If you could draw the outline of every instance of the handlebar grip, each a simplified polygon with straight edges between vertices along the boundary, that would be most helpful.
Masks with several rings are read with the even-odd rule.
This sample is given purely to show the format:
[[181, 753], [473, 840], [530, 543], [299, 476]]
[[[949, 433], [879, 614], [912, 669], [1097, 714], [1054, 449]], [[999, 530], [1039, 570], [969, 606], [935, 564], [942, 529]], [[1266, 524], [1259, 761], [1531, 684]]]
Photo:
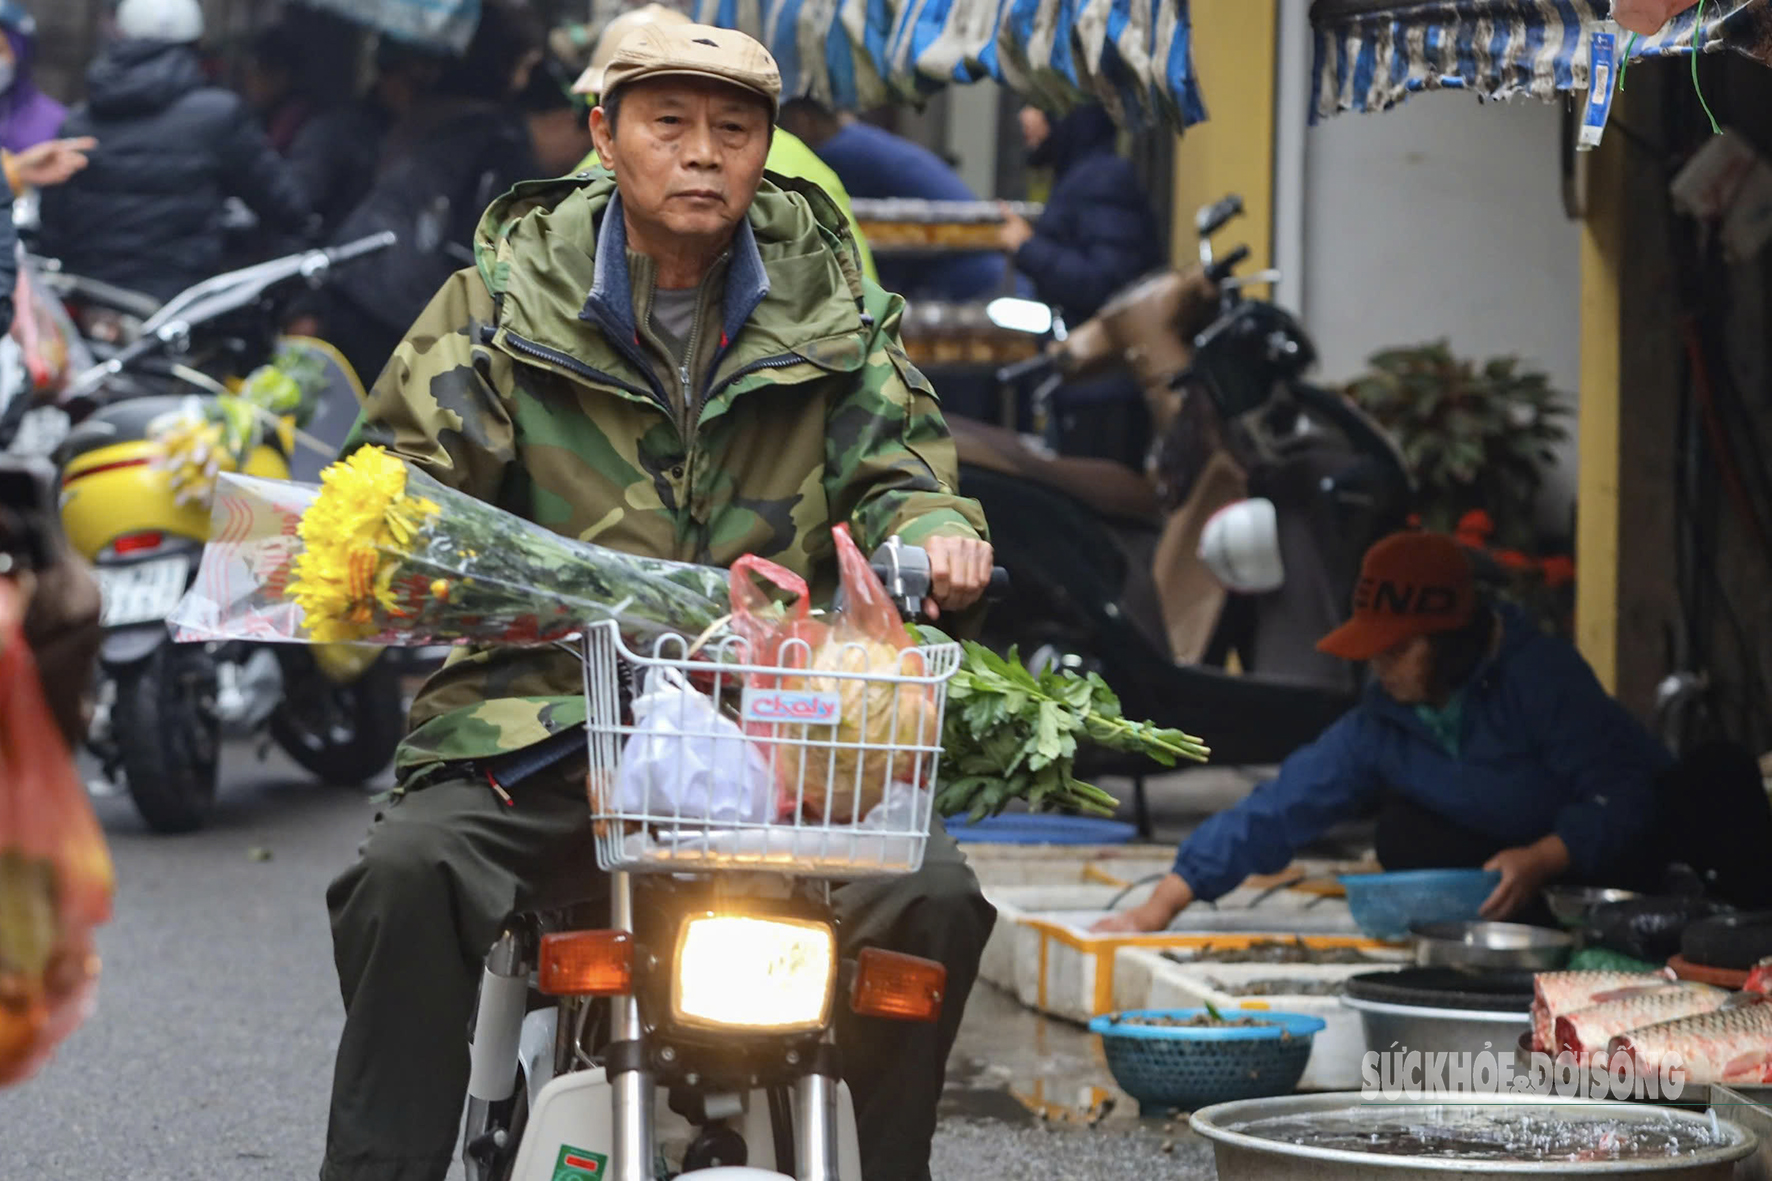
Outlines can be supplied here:
[[396, 244], [398, 237], [394, 231], [388, 230], [337, 246], [329, 248], [324, 252], [330, 264], [335, 266], [352, 261], [360, 257], [387, 249]]
[[1206, 271], [1207, 279], [1215, 285], [1221, 283], [1233, 273], [1235, 269], [1250, 257], [1251, 251], [1247, 245], [1240, 245], [1223, 258], [1213, 263]]
[[986, 594], [987, 599], [994, 601], [1006, 598], [1011, 588], [1011, 579], [1007, 569], [1000, 566], [993, 566]]
[[1218, 202], [1202, 209], [1196, 214], [1196, 230], [1199, 237], [1210, 237], [1230, 221], [1244, 212], [1244, 205], [1242, 197], [1236, 194], [1231, 194]]
[[999, 369], [996, 374], [996, 379], [999, 384], [1009, 384], [1055, 367], [1058, 361], [1054, 354], [1044, 352], [1038, 355]]

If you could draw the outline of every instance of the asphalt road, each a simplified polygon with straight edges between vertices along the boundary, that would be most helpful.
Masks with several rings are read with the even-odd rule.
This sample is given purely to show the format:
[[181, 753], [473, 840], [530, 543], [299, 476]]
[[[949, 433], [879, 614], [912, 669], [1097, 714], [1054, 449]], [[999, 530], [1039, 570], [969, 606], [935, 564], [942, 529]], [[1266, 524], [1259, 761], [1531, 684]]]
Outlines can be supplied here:
[[[342, 1018], [323, 897], [327, 882], [351, 861], [373, 815], [368, 792], [315, 785], [277, 754], [261, 765], [249, 751], [235, 749], [224, 765], [224, 788], [212, 825], [201, 833], [172, 838], [148, 834], [124, 797], [95, 800], [116, 861], [119, 885], [114, 919], [99, 935], [103, 974], [97, 1011], [34, 1080], [0, 1093], [0, 1181], [242, 1181], [315, 1177], [323, 1141], [332, 1056]], [[1212, 1175], [1201, 1144], [1128, 1118], [1129, 1103], [1096, 1127], [1082, 1125], [1105, 1077], [1094, 1040], [1078, 1029], [1035, 1017], [999, 994], [981, 991], [968, 1010], [932, 1163], [937, 1181], [993, 1181], [1060, 1174], [1114, 1180]], [[1072, 1096], [1036, 1120], [1010, 1092]]]
[[0, 1178], [10, 1181], [111, 1178], [147, 1181], [313, 1177], [317, 1173], [334, 1045], [342, 1019], [323, 898], [326, 884], [351, 859], [372, 815], [366, 792], [316, 786], [277, 754], [260, 766], [249, 752], [231, 751], [214, 822], [206, 832], [174, 838], [148, 834], [125, 798], [95, 800], [117, 866], [118, 890], [113, 920], [98, 936], [103, 968], [97, 1011], [33, 1081], [0, 1093]]

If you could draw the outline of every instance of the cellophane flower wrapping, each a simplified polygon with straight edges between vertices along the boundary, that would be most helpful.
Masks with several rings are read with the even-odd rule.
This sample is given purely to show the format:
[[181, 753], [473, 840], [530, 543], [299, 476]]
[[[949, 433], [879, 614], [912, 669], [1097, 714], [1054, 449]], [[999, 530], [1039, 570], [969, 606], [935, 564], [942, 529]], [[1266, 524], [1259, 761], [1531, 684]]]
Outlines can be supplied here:
[[0, 579], [0, 1087], [30, 1077], [91, 1011], [98, 973], [92, 930], [110, 917], [114, 877], [108, 850], [69, 751], [45, 701], [34, 658], [22, 634], [23, 595], [11, 580]]
[[457, 643], [543, 644], [571, 635], [590, 623], [615, 619], [630, 644], [645, 644], [663, 634], [699, 636], [727, 614], [727, 575], [712, 568], [628, 554], [564, 536], [440, 483], [379, 447], [365, 446], [324, 470], [320, 486], [226, 474], [219, 475], [208, 545], [195, 583], [171, 618], [177, 640], [241, 639], [410, 646]]

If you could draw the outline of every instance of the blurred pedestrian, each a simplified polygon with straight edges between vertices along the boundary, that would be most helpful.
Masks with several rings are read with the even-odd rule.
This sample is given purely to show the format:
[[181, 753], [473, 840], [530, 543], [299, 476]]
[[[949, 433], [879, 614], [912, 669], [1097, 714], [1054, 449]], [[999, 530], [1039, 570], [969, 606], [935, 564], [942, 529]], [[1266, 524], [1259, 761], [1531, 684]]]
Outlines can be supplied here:
[[473, 232], [486, 206], [518, 181], [541, 176], [524, 111], [517, 101], [541, 60], [546, 27], [521, 0], [483, 0], [480, 24], [465, 54], [445, 61], [436, 83], [387, 133], [374, 183], [365, 197], [334, 231], [332, 241], [341, 242], [391, 229], [398, 243], [369, 266], [352, 269], [329, 286], [321, 327], [324, 337], [343, 353], [366, 386], [374, 381], [408, 328], [450, 274], [473, 263]]
[[[839, 178], [851, 197], [864, 199], [907, 198], [948, 201], [975, 201], [979, 199], [947, 162], [923, 146], [845, 113], [838, 114], [811, 98], [798, 98], [784, 104], [780, 125], [804, 141]], [[981, 299], [1001, 291], [1006, 275], [1005, 259], [992, 253], [958, 253], [950, 255], [877, 260], [881, 285], [911, 299], [919, 297], [961, 302]]]
[[365, 198], [374, 184], [385, 139], [396, 123], [411, 116], [417, 104], [435, 88], [447, 58], [431, 50], [382, 37], [375, 54], [376, 76], [365, 95], [319, 112], [303, 126], [288, 152], [288, 161], [320, 222], [320, 232], [328, 237]]
[[[1114, 293], [1164, 263], [1157, 220], [1141, 181], [1131, 163], [1116, 153], [1116, 127], [1102, 106], [1083, 107], [1053, 122], [1035, 106], [1021, 109], [1020, 124], [1030, 166], [1051, 168], [1054, 182], [1045, 209], [1035, 225], [1006, 210], [1000, 242], [1012, 257], [1016, 270], [1030, 280], [1039, 299], [1059, 309], [1072, 327], [1095, 315]], [[1064, 386], [1053, 399], [1059, 447], [1066, 454], [1113, 458], [1142, 469], [1150, 423], [1141, 391], [1130, 376], [1118, 375]]]
[[308, 222], [308, 205], [301, 189], [237, 95], [208, 84], [196, 48], [205, 28], [198, 0], [123, 0], [116, 13], [116, 34], [87, 72], [89, 99], [71, 113], [62, 128], [66, 136], [95, 137], [101, 146], [86, 169], [42, 195], [40, 249], [73, 273], [164, 299], [218, 271], [224, 252], [223, 209], [229, 196], [241, 198], [270, 230], [300, 234]]
[[[834, 201], [847, 223], [858, 252], [864, 277], [879, 283], [875, 261], [855, 219], [848, 194], [840, 178], [804, 142], [785, 127], [777, 126], [771, 138], [765, 167], [776, 175], [814, 183]], [[643, 25], [655, 23], [688, 24], [691, 19], [676, 10], [652, 2], [613, 18], [603, 29], [590, 56], [589, 63], [573, 87], [573, 92], [585, 98], [589, 106], [595, 106], [602, 89], [604, 71], [624, 36]], [[580, 171], [598, 166], [600, 162], [592, 150], [579, 165]], [[578, 38], [570, 32], [564, 38], [557, 35], [550, 40], [559, 49], [563, 40], [568, 48]]]
[[261, 30], [249, 43], [241, 89], [244, 97], [259, 119], [273, 148], [286, 157], [302, 129], [315, 113], [315, 104], [303, 89], [306, 61], [303, 40], [290, 22], [285, 20]]
[[32, 68], [36, 46], [36, 23], [30, 12], [16, 0], [0, 1], [0, 86], [0, 148], [16, 153], [54, 138], [67, 114], [65, 107], [41, 91], [32, 80]]
[[577, 73], [551, 54], [532, 70], [528, 84], [517, 98], [526, 116], [533, 150], [542, 176], [560, 176], [576, 171], [586, 155], [595, 153], [589, 122], [590, 103], [571, 92]]

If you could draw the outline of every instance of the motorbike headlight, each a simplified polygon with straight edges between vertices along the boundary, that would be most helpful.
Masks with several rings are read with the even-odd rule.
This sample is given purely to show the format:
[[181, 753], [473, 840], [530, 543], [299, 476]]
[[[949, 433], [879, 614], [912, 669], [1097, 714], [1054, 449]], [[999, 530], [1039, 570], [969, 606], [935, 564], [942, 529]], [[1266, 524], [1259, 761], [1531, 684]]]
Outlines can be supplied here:
[[677, 939], [671, 993], [672, 1015], [678, 1024], [694, 1027], [779, 1032], [813, 1031], [824, 1027], [829, 1019], [836, 973], [836, 951], [834, 931], [828, 923], [782, 918], [709, 915], [687, 919]]

